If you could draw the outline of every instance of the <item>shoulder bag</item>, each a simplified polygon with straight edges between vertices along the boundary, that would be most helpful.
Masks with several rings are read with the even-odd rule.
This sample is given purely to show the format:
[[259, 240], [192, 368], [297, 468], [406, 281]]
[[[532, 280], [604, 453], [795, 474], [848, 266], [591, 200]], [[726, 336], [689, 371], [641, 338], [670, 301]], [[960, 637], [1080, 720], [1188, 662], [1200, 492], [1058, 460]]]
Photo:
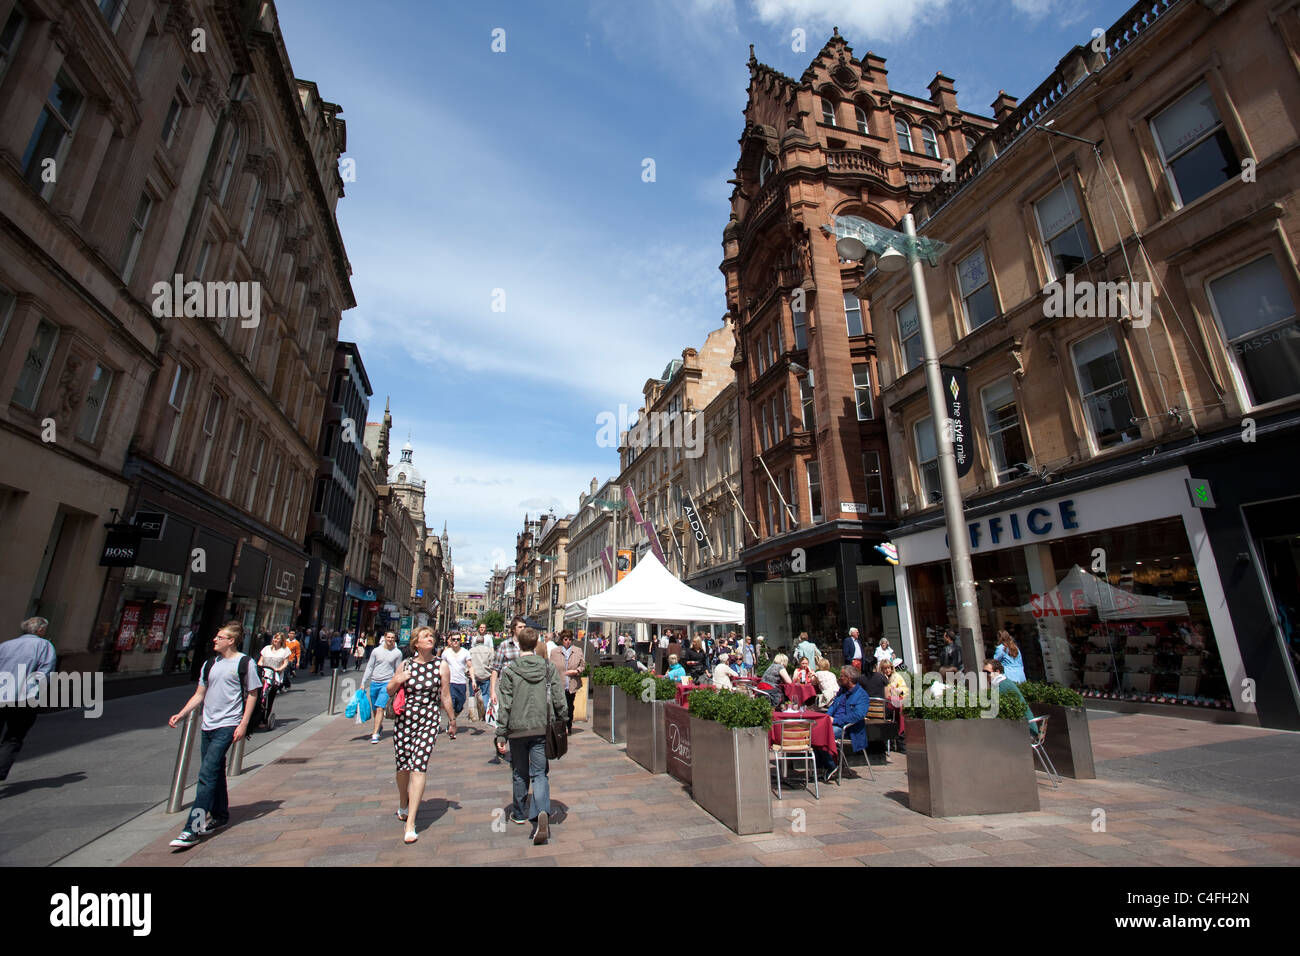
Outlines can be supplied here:
[[[394, 695], [390, 696], [385, 706], [384, 714], [386, 718], [394, 720], [404, 712], [405, 706], [405, 684]], [[406, 661], [404, 660], [400, 666], [406, 669]]]
[[566, 754], [568, 748], [566, 724], [554, 715], [551, 703], [551, 684], [554, 667], [548, 660], [547, 668], [546, 705], [548, 716], [545, 734], [545, 754], [548, 760], [558, 760]]

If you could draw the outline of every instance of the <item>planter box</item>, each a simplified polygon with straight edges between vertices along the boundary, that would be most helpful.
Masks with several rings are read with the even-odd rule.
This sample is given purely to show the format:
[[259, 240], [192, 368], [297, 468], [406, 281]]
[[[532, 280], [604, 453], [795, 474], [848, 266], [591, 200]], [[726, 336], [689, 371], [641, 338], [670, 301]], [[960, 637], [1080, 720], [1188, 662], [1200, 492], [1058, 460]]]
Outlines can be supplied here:
[[1046, 752], [1060, 776], [1078, 779], [1095, 779], [1096, 775], [1086, 709], [1082, 707], [1070, 707], [1031, 703], [1030, 708], [1035, 716], [1048, 716]]
[[621, 731], [621, 724], [616, 723], [614, 699], [627, 697], [619, 687], [592, 685], [591, 689], [590, 704], [591, 704], [593, 729], [596, 734], [612, 743], [617, 742], [616, 733]]
[[692, 796], [696, 803], [739, 835], [772, 832], [771, 786], [768, 758], [768, 733], [763, 728], [729, 729], [720, 724], [690, 716], [690, 733]]
[[1036, 773], [1026, 722], [979, 718], [943, 721], [907, 720], [907, 768], [910, 809], [935, 817], [1040, 810]]
[[653, 774], [665, 773], [667, 769], [667, 755], [664, 710], [667, 702], [661, 701], [644, 702], [639, 699], [626, 697], [626, 712], [625, 735], [627, 756]]
[[664, 702], [664, 719], [666, 742], [667, 773], [674, 778], [688, 785], [692, 783], [691, 772], [690, 720], [689, 710], [672, 702]]

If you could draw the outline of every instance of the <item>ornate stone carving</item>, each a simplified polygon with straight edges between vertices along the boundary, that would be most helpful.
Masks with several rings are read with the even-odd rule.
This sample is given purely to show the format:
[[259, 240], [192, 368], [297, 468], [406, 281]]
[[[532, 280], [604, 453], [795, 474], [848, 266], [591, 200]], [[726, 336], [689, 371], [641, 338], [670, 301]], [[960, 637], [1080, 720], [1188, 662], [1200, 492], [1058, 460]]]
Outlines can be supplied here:
[[187, 0], [173, 0], [169, 8], [163, 27], [164, 32], [178, 34], [184, 41], [188, 47], [190, 38], [195, 22], [193, 13]]
[[1025, 373], [1021, 351], [1021, 343], [1017, 340], [1007, 354], [1013, 366], [1013, 375], [1017, 381], [1021, 381]]
[[55, 417], [59, 427], [65, 430], [71, 429], [74, 417], [83, 400], [81, 390], [78, 386], [79, 373], [83, 360], [73, 352], [68, 357], [58, 383], [57, 394], [57, 412]]

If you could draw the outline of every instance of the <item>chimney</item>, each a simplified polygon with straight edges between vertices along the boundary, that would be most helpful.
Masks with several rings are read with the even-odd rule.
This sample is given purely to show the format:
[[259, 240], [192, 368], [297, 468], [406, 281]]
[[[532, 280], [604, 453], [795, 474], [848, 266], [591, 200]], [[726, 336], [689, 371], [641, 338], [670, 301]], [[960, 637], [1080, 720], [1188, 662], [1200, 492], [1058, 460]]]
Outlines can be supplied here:
[[958, 113], [958, 108], [954, 80], [938, 71], [929, 84], [930, 101], [944, 113]]
[[996, 98], [991, 105], [994, 111], [994, 116], [998, 124], [1002, 122], [1015, 111], [1018, 106], [1018, 99], [1001, 90]]
[[861, 59], [866, 79], [879, 88], [888, 89], [887, 71], [885, 67], [886, 60], [870, 51]]

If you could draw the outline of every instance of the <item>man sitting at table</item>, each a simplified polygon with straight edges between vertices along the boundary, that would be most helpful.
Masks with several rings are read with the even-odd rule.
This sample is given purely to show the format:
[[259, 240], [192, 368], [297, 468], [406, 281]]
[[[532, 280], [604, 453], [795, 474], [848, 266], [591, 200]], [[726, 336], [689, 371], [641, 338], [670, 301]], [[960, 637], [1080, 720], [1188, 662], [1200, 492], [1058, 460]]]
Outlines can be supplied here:
[[738, 672], [730, 666], [730, 655], [724, 653], [713, 671], [713, 684], [720, 690], [733, 690], [731, 679], [740, 676]]
[[[838, 683], [840, 689], [827, 708], [827, 713], [832, 719], [836, 740], [842, 739], [844, 728], [848, 728], [853, 751], [866, 750], [867, 742], [866, 727], [864, 721], [868, 713], [869, 699], [866, 692], [858, 683], [860, 672], [853, 666], [843, 666], [839, 673]], [[818, 750], [817, 758], [823, 769], [828, 773], [836, 768], [835, 760], [825, 751]]]

